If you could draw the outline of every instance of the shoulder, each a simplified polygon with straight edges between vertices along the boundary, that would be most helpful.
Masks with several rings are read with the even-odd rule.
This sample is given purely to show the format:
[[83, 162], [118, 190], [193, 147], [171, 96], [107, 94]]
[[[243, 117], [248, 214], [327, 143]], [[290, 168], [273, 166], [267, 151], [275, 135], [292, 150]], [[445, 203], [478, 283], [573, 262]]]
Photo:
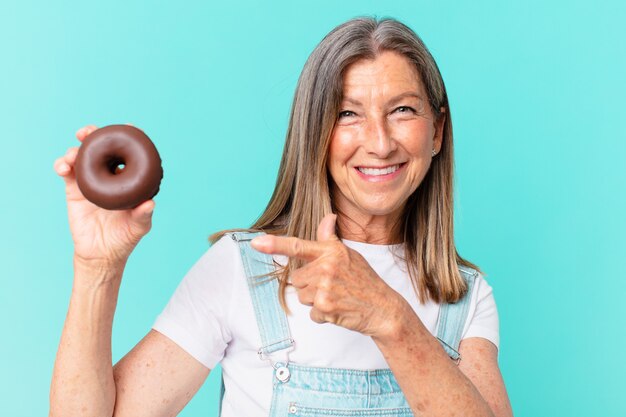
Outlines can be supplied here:
[[[222, 279], [226, 277], [244, 277], [248, 275], [245, 271], [256, 270], [256, 263], [267, 264], [269, 255], [256, 251], [251, 247], [250, 242], [254, 237], [264, 234], [264, 232], [252, 231], [234, 231], [226, 233], [215, 242], [201, 257], [192, 269], [198, 269], [201, 275]], [[246, 282], [245, 278], [242, 282]]]
[[203, 253], [192, 266], [184, 277], [180, 285], [200, 290], [206, 290], [215, 291], [217, 286], [224, 290], [232, 288], [229, 284], [234, 276], [239, 275], [241, 270], [239, 250], [236, 242], [228, 235], [224, 235]]
[[225, 235], [209, 247], [200, 257], [192, 268], [193, 269], [208, 270], [220, 266], [226, 266], [231, 263], [233, 259], [237, 256], [238, 250], [236, 242], [229, 236]]

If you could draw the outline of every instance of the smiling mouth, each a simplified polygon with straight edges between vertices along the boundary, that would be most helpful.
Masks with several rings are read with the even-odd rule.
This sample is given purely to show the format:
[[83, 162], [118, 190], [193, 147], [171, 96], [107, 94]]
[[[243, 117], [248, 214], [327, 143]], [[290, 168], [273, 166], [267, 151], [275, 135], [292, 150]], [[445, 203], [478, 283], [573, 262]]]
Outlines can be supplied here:
[[381, 168], [363, 167], [356, 167], [358, 171], [366, 175], [371, 176], [382, 176], [391, 174], [397, 171], [403, 164], [397, 164]]

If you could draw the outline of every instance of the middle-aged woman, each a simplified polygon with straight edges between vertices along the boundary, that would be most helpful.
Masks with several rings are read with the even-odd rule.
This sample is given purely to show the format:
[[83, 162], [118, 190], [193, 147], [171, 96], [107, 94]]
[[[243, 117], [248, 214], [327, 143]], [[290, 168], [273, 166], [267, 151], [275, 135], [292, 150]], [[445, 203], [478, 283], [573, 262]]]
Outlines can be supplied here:
[[[55, 366], [51, 390], [51, 416], [169, 416], [177, 414], [194, 395], [215, 365], [221, 363], [224, 376], [221, 416], [510, 416], [511, 410], [497, 361], [498, 319], [492, 291], [476, 268], [457, 254], [453, 238], [453, 140], [450, 110], [444, 84], [433, 58], [416, 34], [398, 21], [363, 18], [349, 21], [330, 31], [307, 60], [297, 86], [286, 141], [275, 190], [265, 211], [250, 230], [223, 232], [215, 236], [215, 244], [193, 265], [147, 336], [113, 367], [111, 356], [112, 321], [124, 266], [135, 245], [151, 229], [152, 200], [126, 211], [112, 212], [97, 208], [83, 198], [76, 185], [73, 170], [76, 147], [55, 162], [56, 172], [65, 179], [70, 226], [75, 245], [73, 292]], [[77, 133], [79, 141], [96, 128], [88, 125]]]

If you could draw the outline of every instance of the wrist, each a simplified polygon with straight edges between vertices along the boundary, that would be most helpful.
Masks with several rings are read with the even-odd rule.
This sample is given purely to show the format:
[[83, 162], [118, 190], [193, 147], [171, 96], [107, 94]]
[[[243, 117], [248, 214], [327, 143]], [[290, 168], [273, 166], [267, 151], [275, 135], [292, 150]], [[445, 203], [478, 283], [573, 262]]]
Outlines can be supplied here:
[[123, 270], [127, 262], [127, 258], [118, 260], [111, 260], [103, 258], [85, 258], [75, 253], [74, 254], [73, 260], [75, 268], [79, 268], [83, 270], [102, 271]]
[[382, 320], [384, 321], [376, 335], [371, 336], [377, 342], [395, 342], [405, 339], [407, 330], [415, 325], [415, 321], [421, 322], [407, 301], [401, 296], [398, 293], [396, 297], [388, 298], [390, 304]]
[[74, 259], [74, 277], [75, 285], [85, 282], [89, 283], [91, 285], [98, 285], [106, 283], [117, 282], [121, 281], [126, 262], [127, 261], [121, 261], [115, 262], [104, 260], [87, 260], [75, 254]]

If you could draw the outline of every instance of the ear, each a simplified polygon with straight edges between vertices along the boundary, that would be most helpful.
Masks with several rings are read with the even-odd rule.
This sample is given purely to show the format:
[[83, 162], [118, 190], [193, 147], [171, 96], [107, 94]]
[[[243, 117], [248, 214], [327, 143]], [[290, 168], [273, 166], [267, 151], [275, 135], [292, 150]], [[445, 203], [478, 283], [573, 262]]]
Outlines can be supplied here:
[[445, 107], [441, 107], [439, 115], [435, 122], [434, 121], [435, 132], [433, 140], [433, 149], [438, 153], [440, 152], [442, 144], [443, 138], [443, 133], [446, 119], [447, 115]]

